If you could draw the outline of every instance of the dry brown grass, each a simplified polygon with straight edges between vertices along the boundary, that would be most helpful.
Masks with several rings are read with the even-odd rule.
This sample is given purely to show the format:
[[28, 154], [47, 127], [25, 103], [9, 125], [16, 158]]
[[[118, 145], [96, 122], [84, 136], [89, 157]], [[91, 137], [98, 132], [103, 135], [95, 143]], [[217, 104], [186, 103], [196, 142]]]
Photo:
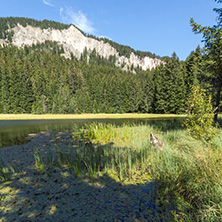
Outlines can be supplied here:
[[121, 119], [146, 118], [174, 118], [185, 117], [185, 115], [165, 114], [139, 114], [135, 113], [129, 114], [105, 114], [101, 113], [103, 114], [35, 114], [0, 114], [0, 120], [33, 120], [52, 119]]

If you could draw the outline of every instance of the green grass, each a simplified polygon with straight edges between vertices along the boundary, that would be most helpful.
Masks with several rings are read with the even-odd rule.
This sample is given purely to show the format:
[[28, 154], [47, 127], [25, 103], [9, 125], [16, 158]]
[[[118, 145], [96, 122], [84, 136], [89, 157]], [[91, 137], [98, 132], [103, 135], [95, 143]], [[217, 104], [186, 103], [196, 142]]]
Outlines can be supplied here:
[[[162, 198], [162, 204], [170, 196], [177, 196], [183, 200], [184, 206], [184, 211], [192, 220], [207, 221], [221, 221], [222, 217], [222, 141], [222, 130], [218, 130], [218, 135], [214, 139], [211, 144], [207, 144], [202, 141], [192, 138], [185, 129], [181, 129], [177, 123], [168, 123], [166, 122], [153, 125], [125, 125], [120, 127], [110, 124], [97, 123], [86, 125], [82, 132], [81, 140], [84, 148], [84, 139], [89, 138], [93, 144], [85, 150], [80, 157], [80, 163], [83, 158], [90, 175], [96, 175], [97, 171], [104, 170], [110, 175], [115, 174], [120, 181], [128, 180], [132, 180], [140, 174], [148, 173], [152, 178], [157, 178]], [[151, 131], [166, 143], [163, 153], [149, 144], [149, 135]], [[73, 140], [75, 143], [76, 139], [74, 132]]]
[[221, 171], [222, 167], [222, 148], [214, 145], [218, 143], [217, 140], [222, 136], [220, 131], [220, 133], [211, 146], [205, 144], [200, 141], [195, 140], [188, 135], [187, 132], [181, 131], [167, 133], [165, 138], [167, 145], [165, 150], [161, 159], [156, 160], [152, 168], [158, 172], [158, 177], [159, 183], [166, 196], [170, 193], [179, 195], [190, 205], [191, 209], [197, 217], [196, 219], [203, 221], [221, 221], [221, 217], [222, 213], [221, 209], [222, 205], [222, 175]]

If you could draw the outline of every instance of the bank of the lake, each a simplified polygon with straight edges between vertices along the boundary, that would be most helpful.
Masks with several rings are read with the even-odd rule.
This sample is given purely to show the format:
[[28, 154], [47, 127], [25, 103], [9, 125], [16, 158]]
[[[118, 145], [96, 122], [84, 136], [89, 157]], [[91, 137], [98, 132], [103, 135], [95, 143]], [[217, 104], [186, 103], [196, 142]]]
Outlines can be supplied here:
[[[24, 145], [7, 147], [0, 149], [0, 154], [6, 162], [1, 167], [1, 177], [9, 179], [0, 185], [1, 203], [0, 213], [4, 222], [7, 218], [20, 221], [29, 220], [56, 220], [60, 221], [69, 218], [78, 221], [84, 220], [95, 221], [220, 221], [222, 213], [222, 186], [221, 182], [222, 174], [222, 130], [218, 128], [218, 133], [210, 145], [192, 138], [179, 122], [168, 122], [147, 122], [139, 124], [127, 123], [119, 125], [112, 123], [90, 122], [80, 127], [74, 126], [72, 132], [46, 132], [30, 135], [31, 142]], [[162, 152], [150, 144], [149, 136], [151, 132], [166, 143]], [[6, 169], [10, 169], [12, 165], [15, 173], [9, 174]]]
[[[14, 172], [6, 182], [0, 184], [0, 194], [1, 198], [0, 213], [0, 222], [15, 221], [24, 221], [28, 220], [35, 221], [94, 221], [125, 221], [146, 220], [156, 221], [159, 217], [159, 210], [164, 212], [161, 217], [168, 217], [169, 213], [155, 204], [156, 192], [157, 184], [148, 173], [141, 174], [138, 172], [133, 180], [120, 181], [115, 173], [102, 172], [92, 178], [88, 173], [78, 176], [74, 169], [69, 169], [65, 164], [62, 166], [54, 161], [52, 169], [47, 169], [49, 150], [53, 152], [53, 156], [60, 148], [60, 151], [69, 149], [72, 142], [72, 138], [68, 132], [43, 132], [29, 135], [30, 142], [23, 145], [17, 145], [0, 149], [0, 156], [7, 166], [13, 166]], [[38, 170], [34, 154], [37, 149], [41, 159], [47, 162], [45, 166], [46, 171]], [[167, 209], [171, 208], [168, 205]]]
[[44, 131], [64, 131], [71, 130], [75, 126], [79, 126], [88, 122], [112, 122], [120, 125], [125, 124], [130, 122], [132, 123], [139, 124], [140, 122], [155, 121], [175, 121], [183, 119], [183, 115], [170, 115], [148, 114], [138, 114], [135, 113], [131, 114], [46, 114], [42, 115], [24, 114], [0, 114], [0, 148], [13, 145], [19, 145], [27, 143], [26, 137], [31, 133], [36, 133]]

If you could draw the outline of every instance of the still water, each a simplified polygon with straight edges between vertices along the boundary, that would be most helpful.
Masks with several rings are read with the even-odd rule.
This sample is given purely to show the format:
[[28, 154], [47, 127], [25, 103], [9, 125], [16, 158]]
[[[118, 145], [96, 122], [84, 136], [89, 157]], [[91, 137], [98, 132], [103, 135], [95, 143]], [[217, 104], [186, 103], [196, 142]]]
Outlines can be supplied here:
[[0, 120], [0, 148], [15, 145], [25, 144], [29, 141], [25, 139], [30, 133], [36, 133], [44, 131], [67, 131], [67, 130], [71, 131], [76, 125], [79, 126], [85, 123], [94, 122], [109, 122], [114, 123], [120, 125], [125, 123], [129, 123], [139, 124], [144, 123], [155, 124], [155, 122], [166, 121], [177, 122], [180, 120], [171, 118], [163, 119], [160, 118], [156, 119], [120, 119], [116, 120], [106, 119], [95, 119], [97, 120], [92, 119], [64, 120]]

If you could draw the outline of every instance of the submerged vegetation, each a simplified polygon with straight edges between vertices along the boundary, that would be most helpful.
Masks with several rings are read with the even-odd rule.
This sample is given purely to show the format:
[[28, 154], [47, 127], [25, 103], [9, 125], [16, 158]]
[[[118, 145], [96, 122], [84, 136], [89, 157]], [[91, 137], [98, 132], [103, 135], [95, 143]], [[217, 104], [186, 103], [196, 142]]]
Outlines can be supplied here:
[[11, 166], [7, 166], [1, 158], [0, 159], [0, 181], [3, 182], [8, 181], [10, 178], [10, 174], [15, 172], [13, 167]]
[[[158, 197], [155, 201], [155, 204], [164, 208], [168, 203], [172, 204], [168, 217], [173, 218], [173, 212], [177, 212], [175, 220], [194, 221], [220, 221], [222, 213], [222, 186], [221, 182], [222, 174], [221, 170], [222, 166], [222, 149], [221, 145], [222, 131], [218, 129], [218, 134], [210, 144], [205, 143], [190, 136], [187, 130], [182, 128], [181, 123], [168, 121], [154, 124], [126, 124], [122, 125], [99, 123], [86, 124], [81, 127], [74, 127], [72, 135], [72, 144], [62, 147], [58, 145], [57, 137], [54, 138], [55, 146], [55, 150], [48, 150], [46, 155], [40, 156], [37, 149], [35, 153], [35, 159], [36, 169], [44, 173], [59, 166], [71, 170], [77, 178], [86, 176], [93, 180], [105, 174], [118, 181], [124, 184], [135, 183], [143, 183], [143, 181], [156, 181], [156, 187], [155, 192]], [[165, 144], [163, 152], [150, 144], [149, 135], [151, 132], [158, 136]]]

